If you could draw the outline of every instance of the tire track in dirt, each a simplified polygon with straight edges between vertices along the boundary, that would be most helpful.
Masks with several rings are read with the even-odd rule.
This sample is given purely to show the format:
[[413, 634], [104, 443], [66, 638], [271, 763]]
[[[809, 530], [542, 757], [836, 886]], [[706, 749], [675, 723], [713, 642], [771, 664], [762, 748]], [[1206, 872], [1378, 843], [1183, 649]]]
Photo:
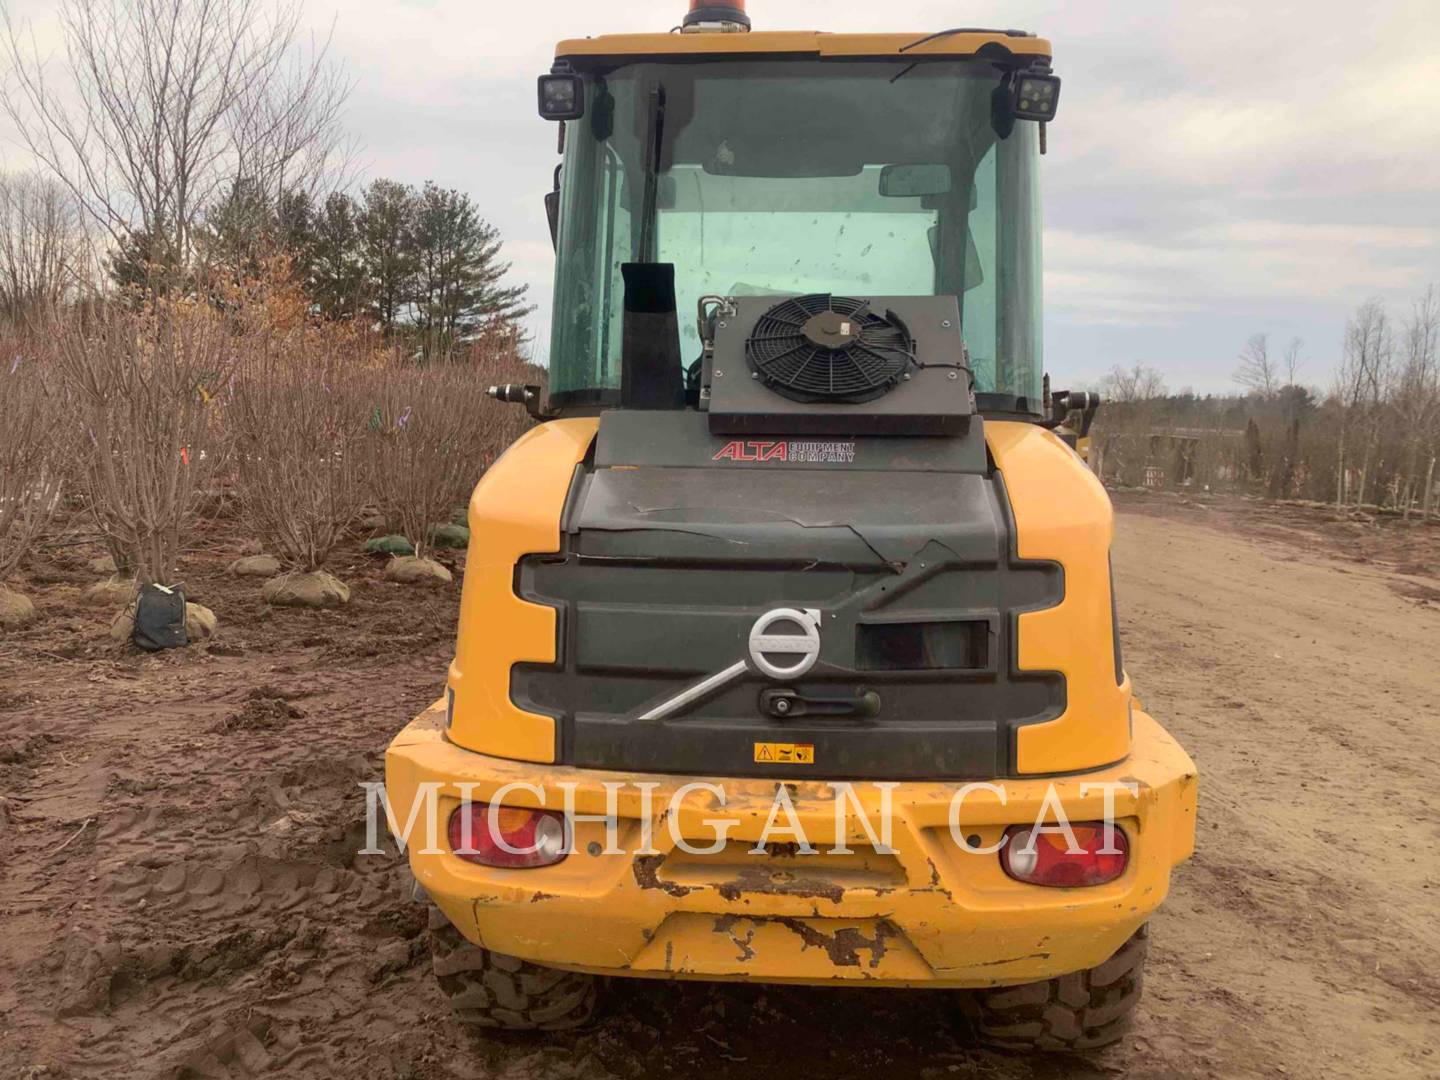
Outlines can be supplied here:
[[1170, 901], [1155, 921], [1155, 940], [1177, 993], [1151, 996], [1148, 1026], [1192, 1046], [1222, 1038], [1228, 1060], [1220, 1075], [1428, 1076], [1440, 1071], [1434, 1048], [1440, 1002], [1440, 933], [1433, 918], [1440, 882], [1431, 852], [1438, 835], [1436, 734], [1440, 732], [1440, 673], [1432, 660], [1440, 637], [1440, 610], [1405, 603], [1384, 570], [1346, 566], [1284, 543], [1260, 543], [1172, 520], [1121, 514], [1115, 556], [1126, 663], [1147, 706], [1188, 748], [1202, 772], [1200, 834], [1196, 858], [1178, 872]]
[[857, 1079], [880, 1072], [937, 1080], [974, 1075], [1004, 1078], [1436, 1075], [1436, 933], [1436, 701], [1440, 606], [1402, 595], [1396, 584], [1424, 584], [1433, 552], [1416, 533], [1402, 560], [1336, 561], [1313, 553], [1327, 534], [1322, 520], [1286, 528], [1278, 512], [1255, 524], [1208, 509], [1189, 518], [1122, 513], [1115, 556], [1128, 665], [1146, 705], [1183, 740], [1202, 767], [1201, 845], [1154, 924], [1145, 996], [1134, 1035], [1119, 1048], [1086, 1058], [1026, 1059], [980, 1052], [959, 1035], [948, 994], [625, 981], [595, 1028], [548, 1037], [478, 1036], [455, 1027], [429, 973], [422, 909], [408, 900], [408, 874], [398, 857], [357, 855], [365, 805], [357, 782], [380, 779], [380, 754], [393, 732], [438, 694], [451, 648], [458, 589], [419, 593], [382, 582], [376, 567], [357, 557], [339, 571], [356, 589], [346, 612], [276, 612], [259, 602], [256, 586], [224, 577], [225, 544], [187, 562], [196, 597], [221, 614], [216, 648], [151, 658], [119, 653], [105, 639], [106, 614], [79, 604], [75, 569], [95, 551], [74, 551], [39, 570], [43, 624], [0, 644], [0, 786], [8, 797], [0, 894], [0, 1076], [138, 1076], [463, 1078], [750, 1077], [760, 1071]]

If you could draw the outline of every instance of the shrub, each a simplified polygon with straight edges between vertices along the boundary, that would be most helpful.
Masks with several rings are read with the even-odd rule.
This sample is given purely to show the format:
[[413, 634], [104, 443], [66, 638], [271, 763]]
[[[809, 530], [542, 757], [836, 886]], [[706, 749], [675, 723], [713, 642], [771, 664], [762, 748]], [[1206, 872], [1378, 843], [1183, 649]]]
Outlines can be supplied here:
[[51, 375], [18, 333], [0, 333], [0, 589], [5, 579], [32, 548], [50, 520], [60, 500], [64, 481], [60, 427], [61, 395]]
[[309, 572], [321, 568], [351, 521], [358, 515], [365, 497], [363, 445], [369, 417], [360, 367], [368, 347], [352, 327], [340, 324], [314, 324], [306, 317], [303, 297], [284, 284], [247, 311], [247, 325], [237, 345], [242, 360], [229, 390], [226, 414], [234, 439], [235, 480], [244, 516], [257, 537], [290, 568]]
[[131, 304], [103, 303], [56, 321], [49, 330], [50, 350], [67, 387], [79, 436], [79, 482], [91, 514], [122, 570], [132, 566], [140, 582], [171, 584], [178, 552], [195, 512], [195, 493], [218, 471], [227, 453], [215, 396], [228, 380], [234, 352], [228, 347], [226, 317], [206, 303], [183, 299], [138, 299]]
[[531, 422], [519, 406], [496, 403], [485, 394], [489, 386], [502, 381], [520, 381], [527, 373], [514, 348], [514, 338], [507, 334], [501, 341], [475, 343], [470, 350], [471, 362], [458, 361], [425, 366], [401, 365], [370, 376], [370, 435], [366, 447], [374, 499], [421, 555], [427, 555], [431, 527], [450, 518], [456, 507], [464, 504], [482, 473]]

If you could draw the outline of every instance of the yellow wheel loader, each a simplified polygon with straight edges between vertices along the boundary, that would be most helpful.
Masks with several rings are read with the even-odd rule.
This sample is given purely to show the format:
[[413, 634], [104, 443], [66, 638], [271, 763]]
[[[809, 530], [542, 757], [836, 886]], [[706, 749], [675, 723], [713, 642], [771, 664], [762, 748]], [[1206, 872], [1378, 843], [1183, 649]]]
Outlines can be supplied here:
[[444, 696], [395, 737], [386, 759], [387, 811], [431, 912], [435, 973], [462, 1020], [500, 1028], [561, 1028], [586, 1021], [608, 976], [919, 988], [948, 992], [985, 1042], [1046, 1050], [1097, 1047], [1120, 1037], [1139, 997], [1148, 921], [1193, 845], [1197, 774], [1188, 756], [1138, 704], [1122, 664], [1110, 565], [1112, 508], [1076, 449], [1098, 400], [1050, 389], [1042, 364], [1040, 158], [1061, 90], [1048, 41], [1015, 29], [876, 34], [752, 31], [742, 3], [696, 1], [677, 32], [565, 40], [538, 88], [540, 115], [559, 124], [563, 158], [547, 205], [558, 257], [548, 387], [494, 387], [537, 419], [475, 488], [457, 642]]

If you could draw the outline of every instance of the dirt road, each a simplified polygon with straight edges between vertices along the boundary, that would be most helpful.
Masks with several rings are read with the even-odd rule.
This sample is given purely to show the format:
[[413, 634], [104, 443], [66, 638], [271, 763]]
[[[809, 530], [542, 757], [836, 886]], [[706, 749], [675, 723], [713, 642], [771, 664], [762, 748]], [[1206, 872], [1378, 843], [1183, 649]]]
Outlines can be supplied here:
[[1440, 1076], [1440, 819], [1440, 529], [1334, 521], [1327, 512], [1124, 497], [1115, 556], [1127, 663], [1147, 707], [1179, 736], [1202, 768], [1201, 842], [1153, 926], [1150, 975], [1136, 1033], [1124, 1047], [1088, 1058], [1032, 1061], [977, 1051], [954, 1032], [944, 994], [624, 983], [596, 1029], [545, 1039], [471, 1036], [454, 1028], [426, 970], [422, 912], [404, 900], [404, 871], [394, 858], [360, 855], [363, 780], [375, 779], [388, 735], [437, 693], [450, 646], [456, 595], [385, 584], [373, 564], [341, 567], [356, 597], [345, 613], [269, 612], [257, 590], [219, 572], [240, 540], [222, 533], [184, 564], [192, 597], [220, 612], [222, 632], [209, 649], [152, 657], [119, 654], [104, 637], [105, 615], [79, 602], [93, 548], [62, 548], [26, 568], [45, 621], [0, 645], [0, 1076], [599, 1077], [805, 1075], [1047, 1077]]

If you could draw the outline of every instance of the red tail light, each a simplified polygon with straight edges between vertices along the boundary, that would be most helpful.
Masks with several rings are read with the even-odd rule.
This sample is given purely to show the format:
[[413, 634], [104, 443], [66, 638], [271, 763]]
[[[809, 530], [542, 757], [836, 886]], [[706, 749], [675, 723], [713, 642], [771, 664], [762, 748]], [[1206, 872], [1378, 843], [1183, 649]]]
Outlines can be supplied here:
[[1118, 826], [1112, 826], [1108, 849], [1105, 824], [1099, 821], [1071, 825], [1076, 847], [1071, 848], [1064, 832], [1047, 832], [1035, 834], [1029, 826], [1013, 826], [1007, 830], [1000, 856], [1002, 866], [1008, 875], [1023, 882], [1052, 887], [1073, 887], [1099, 885], [1115, 880], [1123, 874], [1128, 863], [1128, 837]]
[[453, 812], [448, 822], [448, 838], [451, 849], [460, 858], [480, 865], [499, 868], [533, 868], [554, 865], [567, 856], [566, 831], [563, 815], [553, 811], [511, 807], [473, 802], [464, 803]]

